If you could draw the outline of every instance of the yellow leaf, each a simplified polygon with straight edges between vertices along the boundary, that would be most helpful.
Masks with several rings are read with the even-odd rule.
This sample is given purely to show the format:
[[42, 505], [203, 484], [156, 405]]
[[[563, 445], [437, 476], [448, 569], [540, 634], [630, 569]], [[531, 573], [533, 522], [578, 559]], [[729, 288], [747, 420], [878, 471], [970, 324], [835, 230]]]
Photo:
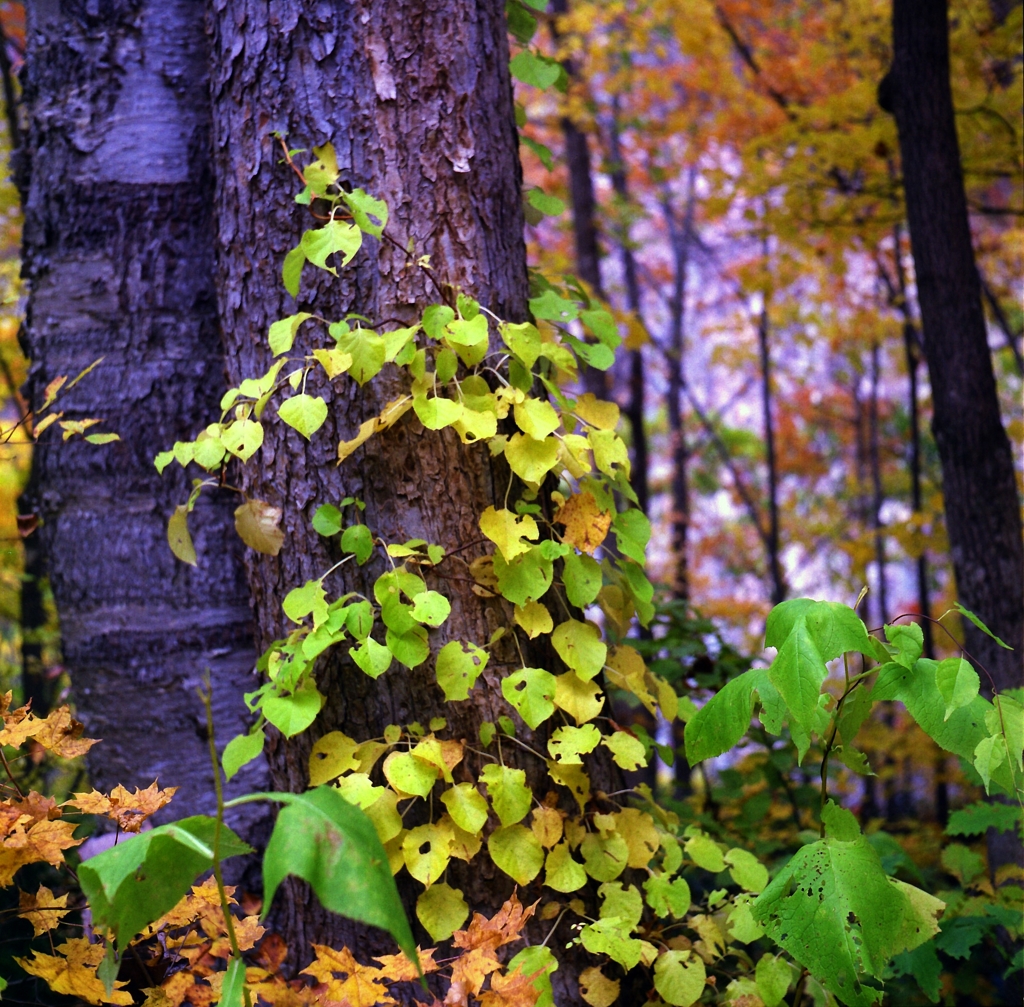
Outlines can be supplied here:
[[498, 511], [492, 506], [488, 506], [481, 515], [479, 521], [480, 529], [487, 538], [494, 543], [504, 558], [508, 562], [530, 550], [531, 546], [525, 539], [536, 540], [539, 534], [538, 527], [533, 517], [527, 514], [517, 518], [514, 513], [506, 509]]
[[543, 847], [550, 848], [556, 845], [561, 839], [563, 832], [563, 813], [556, 808], [541, 806], [533, 810], [531, 828]]
[[575, 719], [578, 725], [591, 720], [599, 714], [604, 704], [604, 698], [600, 688], [594, 681], [584, 681], [577, 676], [575, 672], [571, 671], [556, 677], [554, 703]]
[[57, 955], [46, 955], [34, 950], [32, 959], [15, 959], [25, 971], [44, 980], [54, 992], [65, 994], [90, 1004], [99, 1005], [104, 1004], [131, 1005], [134, 1001], [130, 994], [120, 989], [128, 984], [122, 981], [114, 981], [115, 991], [108, 998], [103, 981], [96, 975], [97, 966], [103, 961], [106, 950], [104, 943], [92, 944], [84, 938], [77, 938], [65, 942], [56, 948]]
[[538, 601], [529, 601], [523, 606], [515, 606], [514, 613], [514, 620], [526, 632], [530, 639], [534, 639], [539, 635], [550, 633], [553, 628], [553, 622], [550, 612], [544, 604]]
[[283, 512], [280, 508], [274, 507], [264, 501], [252, 499], [245, 502], [234, 511], [234, 518], [236, 531], [245, 544], [256, 551], [268, 555], [277, 556], [284, 542], [284, 534], [279, 527]]
[[360, 761], [356, 753], [360, 746], [351, 738], [339, 731], [332, 731], [320, 738], [313, 747], [309, 759], [309, 781], [312, 788], [334, 779], [345, 773], [360, 769]]
[[121, 785], [116, 786], [108, 796], [95, 791], [88, 793], [76, 793], [68, 802], [84, 813], [103, 815], [117, 822], [123, 832], [137, 833], [146, 819], [169, 803], [178, 788], [174, 787], [161, 790], [156, 781], [144, 790], [136, 788], [133, 794]]
[[313, 944], [317, 959], [303, 970], [303, 974], [311, 975], [326, 986], [325, 994], [332, 1000], [346, 1002], [352, 1007], [374, 1007], [379, 1004], [391, 1005], [396, 1003], [382, 984], [384, 969], [362, 965], [356, 961], [350, 951], [343, 947], [339, 952], [327, 946]]
[[605, 539], [611, 525], [612, 515], [600, 508], [593, 494], [588, 490], [570, 497], [557, 512], [554, 518], [555, 523], [566, 525], [563, 541], [588, 554], [593, 554]]
[[580, 995], [592, 1007], [611, 1007], [619, 996], [620, 988], [620, 980], [607, 978], [598, 967], [592, 966], [581, 972], [579, 978]]
[[600, 400], [592, 393], [587, 392], [577, 400], [574, 412], [580, 418], [590, 425], [602, 430], [614, 430], [618, 423], [620, 414], [619, 406], [614, 403]]
[[388, 403], [384, 408], [379, 416], [370, 419], [361, 424], [359, 432], [355, 438], [349, 441], [339, 442], [337, 459], [339, 463], [349, 456], [373, 435], [388, 428], [398, 421], [413, 405], [412, 395], [405, 395]]
[[192, 566], [197, 566], [196, 552], [187, 525], [188, 506], [183, 504], [177, 506], [168, 522], [167, 533], [169, 547], [176, 558]]
[[56, 898], [50, 889], [41, 885], [35, 896], [23, 891], [19, 892], [19, 916], [29, 921], [33, 927], [35, 937], [55, 928], [62, 918], [70, 911], [67, 907], [68, 894]]

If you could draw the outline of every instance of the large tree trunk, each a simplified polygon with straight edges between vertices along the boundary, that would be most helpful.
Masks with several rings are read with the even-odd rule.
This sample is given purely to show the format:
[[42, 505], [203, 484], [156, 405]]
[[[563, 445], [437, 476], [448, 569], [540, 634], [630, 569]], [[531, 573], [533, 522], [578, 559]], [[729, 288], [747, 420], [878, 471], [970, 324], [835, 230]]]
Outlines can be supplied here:
[[[98, 416], [123, 439], [106, 447], [62, 440], [55, 426], [41, 437], [24, 505], [42, 518], [39, 540], [46, 553], [77, 710], [90, 736], [104, 739], [88, 756], [93, 785], [162, 783], [182, 788], [164, 818], [212, 810], [213, 794], [202, 704], [194, 692], [207, 668], [212, 671], [218, 723], [226, 738], [243, 727], [236, 696], [253, 678], [252, 624], [239, 549], [233, 544], [231, 499], [205, 501], [195, 515], [202, 556], [197, 570], [176, 563], [167, 546], [167, 515], [188, 493], [184, 477], [160, 478], [152, 456], [178, 439], [190, 439], [215, 413], [223, 382], [213, 283], [208, 103], [205, 86], [207, 48], [200, 9], [186, 1], [151, 3], [121, 1], [99, 5], [38, 3], [29, 6], [28, 55], [23, 84], [28, 119], [23, 268], [30, 290], [25, 329], [26, 350], [33, 362], [28, 387], [30, 401], [38, 407], [44, 386], [57, 375], [74, 375], [100, 356], [104, 362], [58, 403], [68, 418]], [[260, 783], [261, 766], [254, 764], [238, 788]]]
[[941, 0], [895, 0], [893, 11], [893, 65], [879, 92], [883, 106], [894, 112], [898, 128], [907, 208], [927, 363], [933, 399], [933, 429], [941, 461], [947, 526], [959, 599], [1015, 650], [1007, 651], [965, 621], [966, 647], [992, 677], [982, 676], [986, 687], [1005, 689], [1021, 685], [1021, 656], [1024, 651], [1024, 554], [1019, 499], [1010, 444], [1001, 421], [982, 304], [982, 295], [973, 253], [949, 78], [947, 4]]
[[[356, 311], [375, 322], [412, 323], [439, 295], [401, 249], [430, 255], [433, 274], [446, 290], [460, 288], [505, 319], [524, 318], [528, 293], [519, 169], [503, 5], [495, 0], [289, 5], [284, 15], [246, 0], [213, 0], [213, 89], [219, 301], [231, 376], [262, 374], [271, 360], [265, 337], [269, 323], [296, 309], [280, 282], [280, 261], [311, 221], [293, 201], [296, 184], [270, 131], [281, 130], [296, 147], [333, 142], [343, 179], [388, 201], [393, 244], [370, 241], [337, 280], [307, 268], [297, 306], [331, 319]], [[388, 367], [361, 391], [349, 378], [314, 387], [328, 401], [330, 415], [310, 443], [269, 415], [263, 452], [243, 474], [248, 490], [284, 510], [285, 546], [276, 559], [249, 553], [248, 566], [264, 645], [281, 635], [287, 625], [279, 603], [289, 589], [323, 573], [337, 558], [336, 547], [312, 533], [309, 520], [319, 504], [353, 496], [366, 502], [365, 523], [387, 542], [417, 537], [460, 552], [426, 579], [450, 598], [453, 613], [431, 643], [434, 650], [450, 638], [483, 642], [509, 619], [498, 601], [476, 597], [465, 563], [483, 551], [477, 517], [489, 504], [501, 507], [508, 485], [508, 470], [494, 466], [485, 448], [462, 445], [454, 435], [425, 431], [411, 414], [338, 467], [335, 446], [398, 392], [401, 382]], [[317, 679], [328, 700], [314, 728], [288, 742], [276, 735], [267, 742], [276, 787], [300, 792], [308, 785], [308, 754], [317, 736], [337, 728], [358, 739], [380, 737], [385, 727], [446, 717], [451, 736], [475, 742], [480, 724], [511, 712], [500, 695], [500, 678], [521, 664], [511, 637], [501, 640], [469, 701], [447, 704], [435, 680], [432, 659], [411, 672], [395, 666], [376, 682], [355, 667], [343, 647], [324, 655]], [[308, 960], [310, 942], [346, 943], [364, 953], [392, 951], [389, 940], [321, 909], [302, 884], [294, 883], [278, 906], [277, 921], [297, 960]], [[453, 860], [447, 877], [475, 910], [492, 911], [510, 894], [513, 884], [480, 853], [468, 868]], [[385, 565], [374, 558], [362, 570], [344, 566], [325, 583], [330, 592], [357, 590], [367, 594]], [[323, 343], [327, 333], [309, 326], [299, 334], [299, 348]], [[469, 751], [456, 772], [478, 773], [482, 763]], [[537, 759], [523, 766], [539, 787]], [[545, 659], [526, 649], [526, 663]]]

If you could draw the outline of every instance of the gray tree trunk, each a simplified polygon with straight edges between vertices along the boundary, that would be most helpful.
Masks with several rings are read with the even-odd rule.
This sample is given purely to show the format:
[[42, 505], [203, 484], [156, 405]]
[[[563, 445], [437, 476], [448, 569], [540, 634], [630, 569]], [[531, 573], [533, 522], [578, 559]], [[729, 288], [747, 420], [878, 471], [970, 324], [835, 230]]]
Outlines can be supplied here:
[[[519, 166], [503, 5], [495, 0], [435, 0], [267, 5], [249, 0], [211, 0], [219, 304], [231, 379], [264, 373], [272, 359], [265, 337], [269, 323], [300, 308], [334, 319], [354, 311], [388, 327], [414, 321], [439, 295], [401, 249], [430, 255], [433, 274], [446, 291], [461, 288], [503, 318], [523, 319], [528, 295]], [[457, 638], [482, 642], [509, 619], [498, 600], [484, 601], [473, 594], [465, 562], [483, 553], [477, 515], [489, 505], [503, 506], [508, 470], [494, 466], [487, 451], [423, 429], [411, 414], [338, 467], [335, 448], [402, 388], [389, 367], [361, 390], [347, 377], [332, 384], [311, 377], [306, 391], [324, 396], [331, 411], [310, 444], [267, 413], [265, 446], [241, 477], [252, 494], [284, 509], [285, 546], [277, 558], [248, 553], [247, 562], [264, 646], [286, 631], [280, 602], [289, 589], [320, 575], [339, 558], [335, 546], [313, 533], [309, 521], [320, 504], [354, 496], [364, 500], [366, 525], [390, 543], [417, 537], [461, 552], [426, 579], [450, 598], [453, 612], [432, 646]], [[500, 678], [522, 665], [509, 637], [499, 643], [468, 702], [447, 704], [435, 680], [432, 659], [411, 672], [396, 666], [375, 682], [354, 667], [343, 646], [325, 655], [317, 680], [328, 701], [314, 728], [290, 741], [270, 736], [267, 749], [276, 787], [301, 792], [308, 784], [308, 755], [316, 737], [336, 728], [361, 739], [381, 736], [385, 727], [446, 716], [452, 737], [475, 740], [480, 723], [511, 712], [500, 693]], [[307, 266], [297, 305], [281, 287], [281, 261], [313, 220], [293, 201], [297, 180], [282, 161], [274, 130], [287, 134], [289, 145], [306, 148], [332, 141], [344, 180], [388, 201], [394, 245], [367, 240], [358, 257], [334, 279]], [[365, 955], [393, 951], [389, 938], [323, 911], [302, 884], [293, 883], [277, 905], [276, 920], [297, 960], [308, 960], [310, 942], [347, 944]], [[463, 890], [472, 909], [491, 913], [510, 894], [513, 885], [481, 852], [471, 865], [451, 864], [448, 883]], [[369, 591], [384, 565], [375, 558], [363, 569], [344, 566], [325, 583], [330, 592]], [[310, 325], [300, 331], [297, 350], [323, 344], [328, 336]], [[543, 769], [535, 759], [523, 765], [533, 786], [542, 787]], [[477, 775], [483, 763], [469, 752], [456, 771]], [[576, 1003], [575, 982], [560, 995], [559, 1003]], [[539, 895], [536, 881], [519, 895], [525, 902]], [[527, 663], [546, 659], [524, 647]], [[416, 893], [404, 890], [410, 910]]]
[[[151, 462], [156, 451], [193, 436], [215, 416], [224, 381], [213, 286], [207, 49], [201, 8], [194, 3], [111, 0], [102, 4], [39, 2], [28, 6], [28, 52], [23, 84], [27, 115], [24, 268], [30, 291], [25, 328], [26, 350], [32, 361], [27, 397], [38, 406], [45, 385], [58, 374], [74, 375], [100, 356], [105, 360], [59, 403], [68, 418], [100, 416], [122, 440], [103, 447], [62, 441], [56, 426], [46, 431], [37, 447], [25, 506], [43, 519], [38, 539], [46, 554], [77, 711], [89, 736], [104, 739], [88, 756], [94, 786], [162, 784], [181, 788], [164, 819], [213, 809], [213, 793], [202, 706], [194, 691], [210, 668], [221, 742], [244, 727], [236, 696], [253, 681], [252, 621], [228, 495], [201, 503], [194, 517], [200, 560], [196, 570], [174, 561], [166, 541], [166, 517], [189, 492], [182, 472], [160, 478]], [[259, 785], [262, 769], [256, 764], [236, 787]]]

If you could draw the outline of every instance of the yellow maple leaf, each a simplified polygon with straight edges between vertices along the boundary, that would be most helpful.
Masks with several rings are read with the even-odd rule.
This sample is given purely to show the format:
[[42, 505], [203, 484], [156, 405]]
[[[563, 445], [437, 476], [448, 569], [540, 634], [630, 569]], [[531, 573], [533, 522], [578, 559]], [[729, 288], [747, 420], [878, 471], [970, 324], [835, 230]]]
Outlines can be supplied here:
[[[324, 991], [330, 1000], [346, 1002], [352, 1007], [375, 1007], [379, 1004], [388, 1005], [397, 1003], [382, 984], [385, 970], [371, 966], [365, 966], [357, 962], [349, 950], [344, 947], [337, 951], [327, 946], [313, 944], [317, 959], [301, 971], [315, 978], [326, 987]], [[335, 973], [341, 973], [345, 978], [337, 978]]]
[[602, 511], [591, 491], [585, 491], [570, 497], [557, 512], [554, 518], [555, 522], [566, 526], [563, 541], [586, 553], [591, 554], [601, 545], [607, 535], [612, 519], [610, 512]]
[[[414, 981], [419, 979], [419, 974], [416, 967], [404, 953], [380, 956], [373, 959], [380, 964], [384, 980], [390, 982]], [[433, 955], [436, 949], [421, 950], [417, 948], [420, 969], [424, 975], [438, 970], [439, 966], [433, 959]]]
[[160, 789], [155, 781], [143, 791], [136, 787], [134, 794], [119, 784], [107, 796], [95, 790], [88, 793], [76, 793], [68, 802], [84, 813], [102, 815], [116, 821], [122, 832], [137, 833], [146, 819], [169, 803], [178, 787]]
[[72, 834], [77, 826], [73, 823], [46, 819], [29, 824], [31, 817], [22, 815], [0, 843], [0, 886], [11, 885], [15, 873], [22, 866], [43, 861], [57, 867], [64, 862], [63, 851], [80, 844], [83, 840], [73, 838]]
[[32, 959], [22, 958], [15, 959], [27, 973], [43, 979], [54, 992], [66, 994], [90, 1004], [99, 1005], [103, 1004], [130, 1005], [134, 1002], [130, 994], [121, 990], [127, 983], [115, 980], [113, 993], [108, 997], [103, 981], [95, 973], [105, 954], [105, 945], [101, 943], [93, 944], [83, 938], [75, 938], [67, 941], [57, 947], [55, 955], [46, 955], [34, 950]]
[[35, 895], [23, 891], [19, 892], [19, 915], [30, 922], [34, 930], [34, 936], [38, 936], [56, 927], [62, 918], [70, 911], [67, 907], [68, 894], [55, 897], [51, 889], [41, 885]]

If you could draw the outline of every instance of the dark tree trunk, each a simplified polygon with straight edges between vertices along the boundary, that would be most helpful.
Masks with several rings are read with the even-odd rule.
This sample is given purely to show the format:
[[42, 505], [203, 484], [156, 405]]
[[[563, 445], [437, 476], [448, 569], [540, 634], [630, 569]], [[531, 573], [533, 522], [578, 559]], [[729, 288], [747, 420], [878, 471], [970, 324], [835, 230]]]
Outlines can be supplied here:
[[933, 429], [941, 462], [947, 526], [959, 599], [1015, 650], [1007, 652], [965, 621], [966, 647], [992, 677], [982, 681], [1001, 690], [1020, 686], [1024, 631], [1024, 548], [1012, 450], [1001, 420], [982, 304], [982, 295], [973, 253], [949, 78], [947, 6], [942, 0], [895, 0], [893, 11], [893, 65], [879, 92], [883, 106], [894, 112], [898, 127], [907, 209], [927, 363], [933, 399]]
[[668, 370], [667, 412], [672, 454], [672, 491], [671, 544], [674, 566], [671, 588], [675, 598], [685, 601], [690, 599], [690, 585], [688, 555], [688, 536], [690, 521], [690, 503], [688, 477], [689, 454], [685, 428], [684, 393], [686, 388], [685, 333], [687, 283], [695, 201], [694, 196], [695, 169], [691, 167], [687, 174], [687, 193], [682, 223], [676, 220], [674, 210], [667, 197], [663, 204], [673, 256], [673, 284], [669, 302], [669, 330], [666, 351]]
[[[375, 321], [412, 322], [439, 296], [420, 270], [410, 267], [403, 248], [431, 256], [432, 273], [446, 290], [461, 288], [503, 318], [523, 319], [528, 293], [519, 168], [503, 6], [495, 0], [286, 5], [282, 11], [242, 0], [214, 0], [211, 6], [214, 47], [213, 96], [219, 303], [232, 380], [263, 373], [271, 360], [265, 337], [269, 323], [296, 309], [280, 284], [281, 260], [311, 221], [293, 201], [297, 180], [283, 164], [273, 129], [287, 134], [289, 144], [306, 148], [332, 141], [344, 179], [388, 201], [394, 245], [367, 240], [360, 255], [335, 279], [306, 267], [298, 306], [331, 319], [356, 311]], [[495, 468], [486, 449], [423, 429], [411, 414], [338, 467], [335, 446], [398, 392], [402, 384], [389, 367], [361, 390], [349, 379], [307, 385], [329, 403], [328, 420], [309, 442], [268, 415], [263, 453], [239, 476], [254, 494], [284, 509], [285, 546], [278, 557], [247, 555], [263, 646], [286, 631], [280, 602], [289, 589], [323, 573], [337, 558], [335, 547], [313, 533], [309, 522], [318, 505], [351, 495], [365, 501], [365, 524], [389, 543], [417, 537], [460, 552], [427, 578], [450, 598], [453, 613], [431, 643], [434, 650], [453, 637], [482, 643], [509, 620], [499, 600], [485, 601], [473, 594], [465, 563], [488, 550], [465, 548], [480, 539], [478, 516], [487, 505], [503, 506], [508, 470]], [[380, 737], [385, 727], [446, 717], [451, 736], [474, 743], [480, 723], [512, 712], [500, 695], [500, 678], [521, 665], [511, 634], [496, 646], [480, 682], [465, 703], [447, 704], [435, 680], [432, 659], [410, 672], [397, 666], [375, 682], [354, 666], [343, 646], [325, 655], [317, 678], [328, 702], [313, 729], [287, 743], [278, 735], [267, 742], [275, 786], [299, 792], [308, 785], [308, 755], [317, 736], [337, 728], [359, 739]], [[309, 942], [346, 943], [364, 953], [391, 952], [389, 939], [322, 910], [301, 884], [291, 884], [278, 906], [277, 920], [297, 959], [308, 960]], [[513, 884], [480, 852], [469, 867], [453, 860], [447, 877], [476, 911], [491, 912], [511, 893]], [[325, 584], [330, 591], [358, 590], [367, 595], [384, 565], [374, 559], [363, 569], [342, 568]], [[456, 772], [476, 775], [483, 763], [469, 752]], [[533, 760], [523, 766], [536, 787], [544, 767]], [[327, 336], [309, 327], [299, 337], [319, 345]], [[545, 659], [524, 646], [527, 664]], [[560, 995], [575, 1004], [575, 982]], [[402, 881], [410, 911], [416, 894]], [[519, 897], [535, 899], [536, 882]], [[506, 762], [518, 750], [506, 746]]]
[[869, 451], [872, 487], [872, 498], [871, 513], [877, 577], [877, 599], [878, 625], [885, 625], [890, 615], [888, 602], [886, 558], [885, 528], [881, 513], [884, 501], [884, 496], [881, 467], [879, 404], [878, 400], [880, 377], [880, 346], [876, 340], [871, 347], [870, 362], [869, 437]]
[[[60, 440], [60, 430], [51, 426], [35, 449], [32, 479], [22, 506], [42, 518], [38, 543], [45, 552], [77, 709], [89, 735], [105, 739], [88, 755], [92, 783], [102, 788], [160, 783], [182, 787], [164, 819], [212, 810], [213, 794], [201, 704], [194, 691], [211, 668], [219, 726], [225, 738], [244, 728], [237, 696], [253, 679], [252, 623], [239, 551], [232, 540], [232, 500], [208, 500], [196, 510], [196, 534], [201, 556], [197, 570], [177, 563], [168, 549], [167, 516], [188, 493], [184, 476], [159, 477], [152, 456], [178, 439], [191, 439], [215, 414], [224, 382], [214, 296], [206, 52], [201, 11], [186, 1], [155, 3], [121, 1], [99, 4], [30, 4], [24, 92], [27, 113], [24, 269], [30, 292], [24, 333], [31, 366], [27, 398], [38, 407], [45, 385], [58, 374], [73, 376], [100, 356], [104, 362], [58, 403], [68, 418], [98, 416], [123, 439], [106, 447]], [[237, 786], [261, 782], [258, 763]]]
[[[644, 412], [645, 402], [645, 375], [642, 349], [638, 347], [630, 351], [630, 396], [627, 410], [634, 453], [631, 482], [637, 495], [638, 505], [645, 513], [649, 513], [649, 454]], [[618, 239], [629, 310], [642, 325], [640, 288], [635, 258], [633, 254], [628, 226], [627, 224]], [[612, 119], [609, 131], [609, 139], [612, 186], [624, 209], [628, 204], [628, 181], [622, 153], [617, 114]]]

